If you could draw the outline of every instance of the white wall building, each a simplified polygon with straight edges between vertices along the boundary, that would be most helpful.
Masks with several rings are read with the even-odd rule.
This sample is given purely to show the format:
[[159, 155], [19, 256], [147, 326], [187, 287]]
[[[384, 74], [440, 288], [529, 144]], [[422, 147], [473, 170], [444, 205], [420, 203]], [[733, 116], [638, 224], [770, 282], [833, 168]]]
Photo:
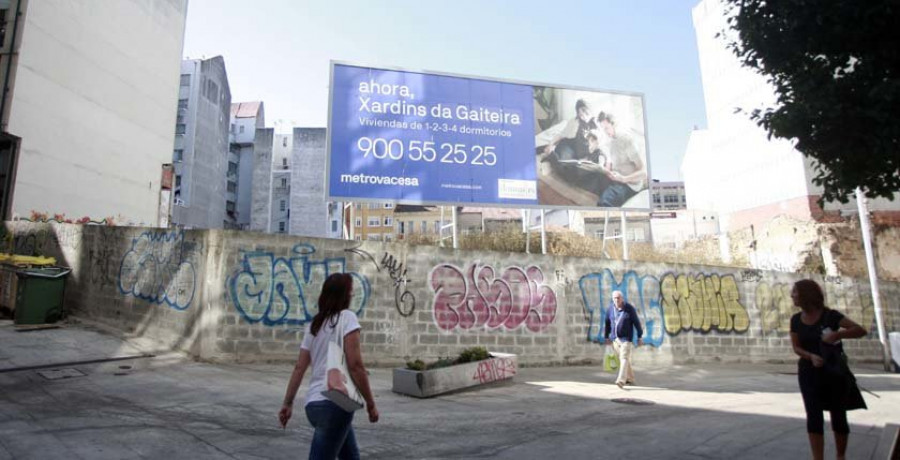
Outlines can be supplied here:
[[3, 183], [3, 219], [15, 216], [27, 218], [33, 213], [64, 214], [68, 218], [90, 217], [97, 220], [112, 216], [116, 224], [159, 225], [162, 165], [171, 163], [187, 0], [92, 0], [88, 2], [61, 0], [13, 0], [0, 3], [5, 29], [0, 60], [0, 81], [6, 90], [2, 103], [2, 143], [0, 157], [0, 179]]

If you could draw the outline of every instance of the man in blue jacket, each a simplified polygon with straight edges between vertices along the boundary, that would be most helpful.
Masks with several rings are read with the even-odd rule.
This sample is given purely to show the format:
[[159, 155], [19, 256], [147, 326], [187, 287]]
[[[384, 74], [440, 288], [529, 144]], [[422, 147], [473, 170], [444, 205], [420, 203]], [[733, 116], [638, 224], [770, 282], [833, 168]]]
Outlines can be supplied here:
[[631, 364], [631, 358], [633, 347], [634, 331], [637, 332], [638, 346], [643, 344], [642, 336], [643, 330], [637, 312], [631, 304], [625, 302], [621, 291], [612, 291], [612, 303], [608, 309], [605, 321], [605, 338], [607, 344], [612, 344], [619, 357], [620, 363], [616, 383], [621, 389], [625, 384], [634, 385], [634, 376]]

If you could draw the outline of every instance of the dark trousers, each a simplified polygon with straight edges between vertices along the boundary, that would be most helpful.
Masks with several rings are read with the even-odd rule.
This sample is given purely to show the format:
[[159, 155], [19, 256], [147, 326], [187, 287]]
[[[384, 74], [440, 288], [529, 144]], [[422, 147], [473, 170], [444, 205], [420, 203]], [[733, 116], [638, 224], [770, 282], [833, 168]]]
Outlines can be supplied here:
[[626, 201], [637, 193], [631, 187], [626, 184], [618, 182], [610, 182], [608, 186], [603, 191], [598, 204], [601, 207], [621, 207]]
[[[824, 380], [827, 376], [822, 368], [815, 368], [811, 366], [801, 366], [798, 371], [798, 378], [800, 389], [802, 395], [807, 418], [807, 433], [824, 434], [824, 421], [822, 400], [824, 396]], [[846, 410], [830, 410], [832, 429], [835, 433], [845, 434], [850, 433]]]

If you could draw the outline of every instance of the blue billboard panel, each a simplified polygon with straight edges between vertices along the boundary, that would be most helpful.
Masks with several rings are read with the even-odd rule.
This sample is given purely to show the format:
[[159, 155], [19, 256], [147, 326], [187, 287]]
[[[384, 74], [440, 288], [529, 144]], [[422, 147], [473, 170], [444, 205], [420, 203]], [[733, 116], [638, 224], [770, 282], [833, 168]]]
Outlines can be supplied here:
[[[599, 107], [611, 107], [616, 97], [622, 113], [629, 110], [628, 130], [635, 124], [633, 114], [643, 120], [642, 98], [635, 96], [534, 86], [525, 84], [398, 70], [390, 70], [333, 63], [329, 122], [327, 188], [330, 199], [341, 201], [372, 200], [416, 204], [476, 204], [507, 207], [624, 207], [625, 202], [647, 188], [646, 148], [642, 122], [639, 131], [640, 143], [633, 142], [633, 134], [621, 131], [616, 141], [614, 130], [604, 130], [602, 120], [613, 120], [610, 112], [584, 110], [589, 98]], [[649, 198], [645, 204], [632, 200], [627, 208], [648, 208]], [[562, 107], [568, 102], [574, 110]]]

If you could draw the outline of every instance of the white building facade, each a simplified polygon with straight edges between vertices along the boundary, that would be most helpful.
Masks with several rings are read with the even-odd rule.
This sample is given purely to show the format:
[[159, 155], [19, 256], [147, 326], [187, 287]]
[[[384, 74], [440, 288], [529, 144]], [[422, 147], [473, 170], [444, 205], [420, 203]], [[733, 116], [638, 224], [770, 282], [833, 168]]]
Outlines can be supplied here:
[[[819, 221], [828, 218], [828, 211], [835, 218], [842, 212], [853, 212], [856, 206], [852, 199], [848, 204], [827, 203], [824, 210], [816, 203], [823, 190], [811, 182], [814, 175], [810, 161], [793, 148], [793, 142], [775, 138], [769, 139], [767, 133], [750, 119], [748, 113], [754, 109], [773, 106], [776, 101], [774, 92], [763, 76], [741, 66], [740, 62], [726, 46], [726, 38], [717, 35], [727, 28], [724, 6], [720, 0], [703, 0], [692, 10], [697, 41], [708, 124], [708, 129], [692, 131], [682, 167], [689, 208], [718, 212], [721, 218], [723, 230], [743, 228], [768, 221], [778, 215], [804, 220]], [[878, 211], [900, 211], [900, 201], [871, 200], [870, 209]]]
[[3, 218], [29, 218], [33, 213], [99, 220], [110, 217], [116, 224], [157, 226], [160, 222], [163, 165], [171, 163], [187, 0], [93, 0], [87, 3], [64, 0], [13, 0], [0, 3], [0, 8], [5, 26], [0, 63], [0, 81], [5, 85], [2, 103], [2, 135], [0, 179], [3, 184]]

